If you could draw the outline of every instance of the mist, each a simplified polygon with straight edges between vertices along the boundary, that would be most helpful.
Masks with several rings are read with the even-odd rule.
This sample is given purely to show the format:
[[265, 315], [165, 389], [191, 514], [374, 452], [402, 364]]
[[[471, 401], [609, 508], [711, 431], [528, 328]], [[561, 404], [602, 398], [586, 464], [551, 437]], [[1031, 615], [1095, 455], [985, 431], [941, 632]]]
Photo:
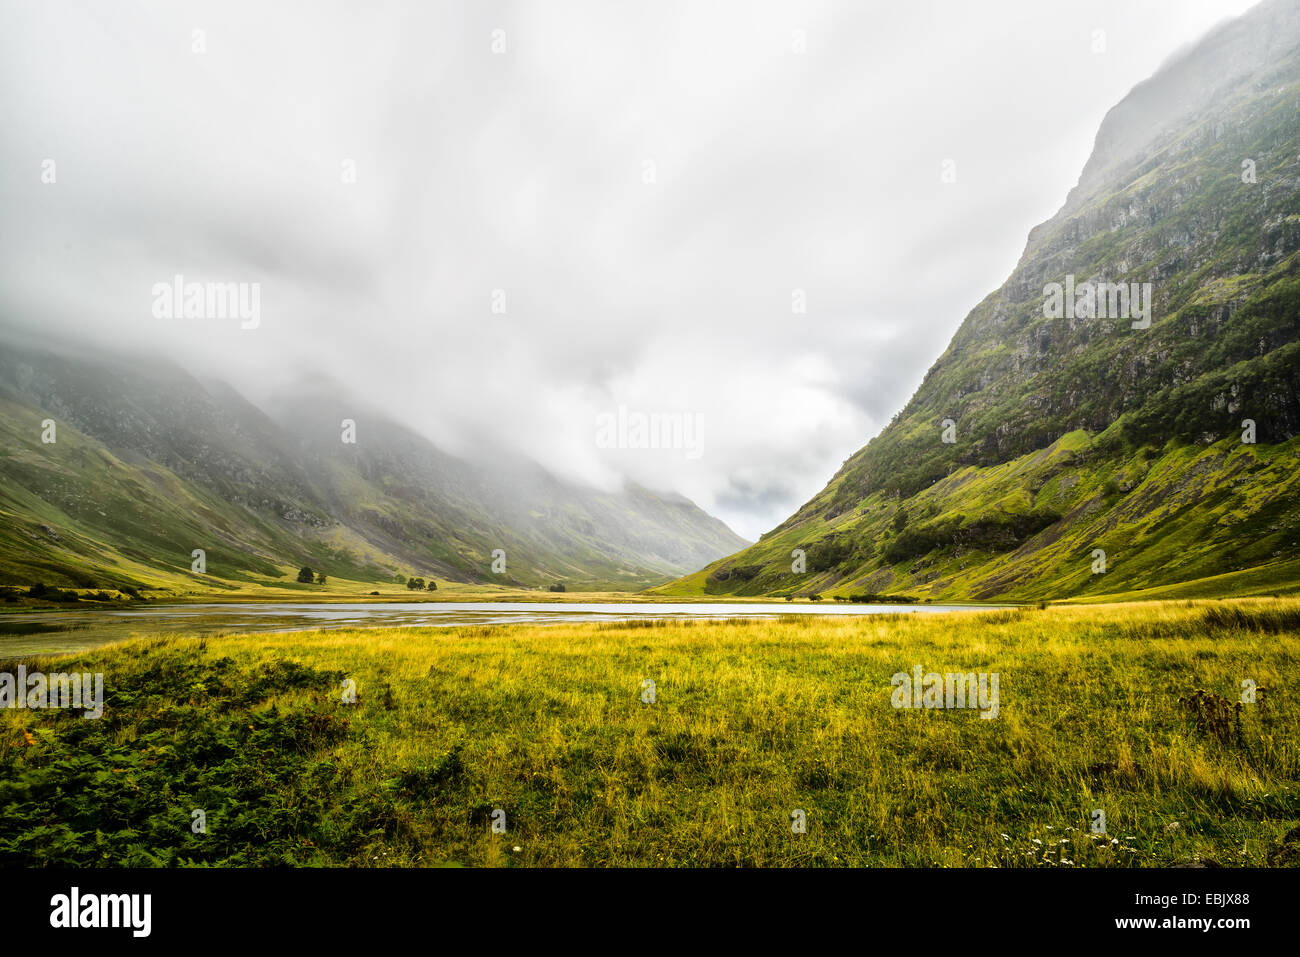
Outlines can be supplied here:
[[[109, 6], [11, 0], [0, 13], [4, 140], [0, 140], [0, 319], [31, 333], [166, 356], [266, 403], [322, 377], [456, 454], [481, 459], [508, 448], [567, 478], [610, 489], [625, 480], [684, 494], [751, 540], [789, 515], [903, 406], [970, 308], [1011, 273], [1031, 227], [1053, 214], [1081, 171], [1104, 113], [1168, 57], [1250, 1], [1003, 3], [996, 16], [972, 4], [684, 3], [132, 3]], [[185, 282], [257, 285], [257, 317], [159, 315], [157, 286]], [[600, 440], [599, 423], [621, 413], [698, 422], [693, 442], [654, 448]]]

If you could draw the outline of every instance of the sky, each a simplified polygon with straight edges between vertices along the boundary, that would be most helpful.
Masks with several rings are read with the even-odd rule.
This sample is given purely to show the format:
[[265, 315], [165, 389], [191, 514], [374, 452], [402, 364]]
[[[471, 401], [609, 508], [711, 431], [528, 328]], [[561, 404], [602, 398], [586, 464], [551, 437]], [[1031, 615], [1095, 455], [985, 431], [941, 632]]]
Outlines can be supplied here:
[[[514, 449], [567, 478], [610, 489], [626, 480], [686, 495], [750, 540], [778, 524], [814, 493], [905, 404], [970, 309], [1010, 275], [1032, 227], [1054, 214], [1079, 176], [1104, 113], [1167, 58], [1252, 0], [1145, 0], [847, 3], [717, 0], [329, 3], [71, 3], [64, 0], [4, 0], [0, 23], [0, 321], [84, 343], [158, 352], [266, 402], [320, 376], [456, 454], [491, 460], [492, 449]], [[163, 303], [178, 274], [185, 283], [239, 283], [250, 311], [191, 314]], [[654, 413], [690, 426], [652, 449], [634, 423]]]

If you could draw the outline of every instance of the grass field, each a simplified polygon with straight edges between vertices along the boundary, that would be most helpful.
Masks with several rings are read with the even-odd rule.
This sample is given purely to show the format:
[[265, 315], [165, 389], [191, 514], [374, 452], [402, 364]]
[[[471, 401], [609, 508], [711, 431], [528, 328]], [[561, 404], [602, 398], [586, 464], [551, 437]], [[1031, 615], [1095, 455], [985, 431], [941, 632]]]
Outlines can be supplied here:
[[[652, 601], [727, 600], [725, 596], [719, 599], [667, 598], [646, 592], [590, 591], [577, 590], [555, 593], [546, 590], [473, 583], [441, 582], [435, 591], [410, 590], [404, 584], [368, 582], [331, 578], [327, 584], [302, 584], [291, 581], [272, 584], [239, 582], [228, 587], [150, 588], [143, 593], [144, 604], [113, 588], [58, 588], [63, 594], [76, 594], [82, 602], [98, 602], [105, 606], [146, 607], [149, 602], [168, 604], [202, 603], [291, 602], [330, 603], [492, 601]], [[66, 607], [48, 598], [30, 598], [24, 586], [0, 586], [0, 593], [14, 600], [0, 604], [0, 612], [19, 612]]]
[[114, 589], [84, 588], [57, 588], [62, 596], [76, 595], [80, 603], [70, 603], [49, 597], [29, 598], [27, 586], [0, 586], [0, 614], [36, 611], [105, 608], [148, 608], [150, 604], [311, 603], [355, 603], [532, 602], [576, 603], [587, 602], [680, 603], [688, 602], [739, 603], [782, 600], [728, 595], [674, 596], [645, 591], [586, 591], [575, 589], [564, 592], [476, 583], [441, 582], [435, 591], [411, 590], [400, 584], [329, 579], [328, 585], [288, 583], [273, 585], [247, 584], [221, 589], [152, 589], [140, 600]]
[[[105, 717], [86, 721], [73, 712], [0, 710], [0, 864], [594, 865], [667, 866], [1157, 866], [1200, 862], [1232, 866], [1300, 863], [1300, 738], [1300, 708], [1292, 691], [1300, 668], [1300, 600], [1250, 599], [825, 619], [351, 631], [144, 640], [27, 667], [105, 673]], [[987, 672], [1000, 678], [998, 714], [989, 721], [970, 709], [895, 709], [890, 677], [919, 665], [927, 672]], [[1267, 690], [1235, 715], [1243, 678]], [[1089, 830], [1094, 808], [1105, 812], [1106, 834]], [[357, 702], [341, 701], [344, 679], [356, 681]], [[193, 832], [193, 811], [206, 814], [206, 833]], [[793, 830], [795, 811], [802, 811], [807, 833]]]

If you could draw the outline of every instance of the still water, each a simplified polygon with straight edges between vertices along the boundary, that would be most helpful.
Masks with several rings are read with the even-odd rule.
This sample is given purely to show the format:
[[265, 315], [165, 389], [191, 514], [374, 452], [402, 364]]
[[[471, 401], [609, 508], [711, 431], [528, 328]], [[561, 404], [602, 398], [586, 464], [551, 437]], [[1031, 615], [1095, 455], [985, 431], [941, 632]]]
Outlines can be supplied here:
[[787, 603], [783, 601], [750, 603], [538, 602], [337, 603], [271, 603], [158, 605], [141, 608], [55, 611], [0, 615], [0, 658], [45, 653], [76, 651], [137, 636], [179, 633], [193, 635], [351, 628], [432, 627], [504, 624], [552, 624], [625, 621], [644, 618], [683, 619], [772, 618], [784, 615], [852, 615], [969, 610], [971, 606], [825, 603]]

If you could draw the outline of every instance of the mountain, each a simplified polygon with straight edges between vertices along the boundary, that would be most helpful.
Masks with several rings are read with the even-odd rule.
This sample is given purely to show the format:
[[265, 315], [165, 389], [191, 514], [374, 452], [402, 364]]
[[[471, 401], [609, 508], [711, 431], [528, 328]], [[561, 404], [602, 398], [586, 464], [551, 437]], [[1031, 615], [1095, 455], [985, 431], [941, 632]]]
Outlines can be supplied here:
[[757, 544], [662, 589], [678, 594], [904, 594], [927, 598], [1039, 599], [1071, 596], [1248, 593], [1294, 590], [1300, 577], [1300, 255], [1300, 2], [1273, 0], [1222, 26], [1164, 65], [1107, 114], [1078, 183], [1056, 215], [1033, 230], [1012, 276], [972, 310], [907, 405], [876, 438], [848, 459], [823, 490]]
[[[0, 352], [0, 582], [90, 587], [231, 588], [238, 582], [291, 584], [304, 563], [336, 579], [386, 583], [411, 577], [535, 587], [559, 582], [580, 590], [641, 588], [692, 570], [747, 543], [685, 498], [629, 485], [614, 494], [565, 482], [529, 461], [499, 453], [473, 463], [444, 453], [423, 437], [348, 396], [334, 383], [318, 383], [288, 394], [268, 409], [257, 408], [224, 382], [202, 382], [174, 364], [136, 357], [75, 354], [60, 346], [31, 346], [11, 333]], [[191, 571], [193, 549], [205, 551], [205, 574]], [[354, 422], [356, 443], [343, 442], [343, 419]], [[41, 441], [46, 419], [55, 421], [54, 443]], [[493, 551], [505, 551], [505, 571], [493, 572]]]

